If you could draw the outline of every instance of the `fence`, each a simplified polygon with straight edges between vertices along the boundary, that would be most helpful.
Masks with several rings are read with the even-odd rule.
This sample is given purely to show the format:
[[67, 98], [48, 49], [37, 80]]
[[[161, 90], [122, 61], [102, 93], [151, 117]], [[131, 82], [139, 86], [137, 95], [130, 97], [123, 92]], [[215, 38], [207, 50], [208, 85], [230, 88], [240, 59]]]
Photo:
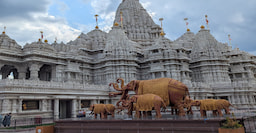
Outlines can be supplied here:
[[52, 118], [45, 118], [39, 117], [36, 117], [32, 118], [16, 118], [18, 119], [12, 118], [10, 127], [14, 127], [16, 129], [18, 127], [29, 127], [35, 125], [40, 126], [38, 125], [53, 123], [54, 121], [54, 119]]

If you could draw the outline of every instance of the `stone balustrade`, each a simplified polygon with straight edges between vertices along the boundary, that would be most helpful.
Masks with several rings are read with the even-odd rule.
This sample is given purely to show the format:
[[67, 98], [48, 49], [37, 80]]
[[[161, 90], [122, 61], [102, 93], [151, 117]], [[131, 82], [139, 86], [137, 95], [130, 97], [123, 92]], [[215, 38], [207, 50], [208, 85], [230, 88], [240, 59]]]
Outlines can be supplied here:
[[28, 87], [33, 88], [43, 88], [60, 89], [67, 90], [71, 89], [86, 90], [91, 91], [108, 91], [109, 89], [108, 85], [98, 85], [82, 84], [74, 82], [57, 82], [49, 81], [51, 82], [36, 80], [29, 80], [15, 79], [11, 80], [7, 79], [4, 79], [0, 80], [0, 88], [3, 88], [7, 86], [10, 87], [15, 87], [24, 88]]

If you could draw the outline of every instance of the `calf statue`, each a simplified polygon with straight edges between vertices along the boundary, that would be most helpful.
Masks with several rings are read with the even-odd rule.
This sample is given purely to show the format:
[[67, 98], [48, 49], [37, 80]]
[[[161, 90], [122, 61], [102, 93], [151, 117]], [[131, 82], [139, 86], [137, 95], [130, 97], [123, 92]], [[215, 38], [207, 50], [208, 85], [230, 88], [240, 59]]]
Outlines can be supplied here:
[[[166, 106], [173, 106], [178, 108], [180, 117], [185, 115], [184, 108], [184, 101], [185, 97], [190, 95], [189, 94], [188, 87], [184, 84], [181, 82], [174, 79], [168, 78], [161, 78], [149, 80], [134, 80], [130, 81], [127, 85], [124, 85], [124, 80], [120, 78], [116, 80], [118, 81], [116, 82], [122, 81], [121, 86], [121, 88], [118, 87], [118, 84], [114, 83], [110, 83], [110, 85], [113, 85], [114, 89], [120, 92], [110, 92], [109, 95], [112, 96], [118, 95], [122, 95], [118, 103], [119, 105], [119, 102], [125, 100], [129, 97], [128, 92], [130, 91], [134, 91], [137, 95], [150, 94], [154, 94], [160, 96], [163, 100]], [[131, 115], [131, 111], [127, 114]]]
[[201, 100], [185, 100], [185, 103], [190, 105], [190, 110], [191, 108], [191, 106], [200, 106], [200, 111], [201, 117], [206, 117], [206, 111], [211, 111], [213, 112], [213, 116], [217, 116], [218, 113], [219, 116], [223, 116], [222, 111], [222, 109], [224, 109], [226, 114], [230, 114], [230, 110], [229, 107], [232, 106], [233, 106], [230, 102], [224, 99], [205, 99]]
[[94, 113], [94, 117], [95, 119], [97, 118], [97, 114], [100, 114], [100, 118], [102, 119], [107, 118], [108, 113], [112, 115], [113, 118], [114, 116], [115, 110], [115, 106], [112, 104], [94, 104], [90, 106], [90, 110], [92, 111], [91, 114]]
[[[129, 104], [134, 107], [129, 108], [133, 110], [129, 110], [129, 111], [136, 110], [136, 114], [137, 118], [140, 118], [141, 116], [141, 112], [145, 112], [155, 110], [156, 112], [156, 118], [161, 118], [162, 116], [160, 112], [161, 111], [161, 107], [166, 108], [166, 106], [162, 98], [161, 97], [154, 94], [145, 94], [141, 95], [135, 95], [131, 97], [128, 103]], [[146, 115], [145, 113], [144, 115]]]

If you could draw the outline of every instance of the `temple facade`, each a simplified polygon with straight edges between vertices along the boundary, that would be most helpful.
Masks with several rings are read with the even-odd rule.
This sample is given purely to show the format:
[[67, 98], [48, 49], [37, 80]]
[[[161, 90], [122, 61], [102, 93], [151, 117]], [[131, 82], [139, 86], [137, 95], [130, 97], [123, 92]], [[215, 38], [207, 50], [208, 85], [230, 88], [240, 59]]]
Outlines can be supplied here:
[[0, 114], [12, 113], [16, 117], [32, 117], [40, 115], [42, 117], [67, 118], [76, 117], [78, 110], [83, 109], [87, 109], [91, 104], [98, 103], [115, 103], [119, 97], [109, 97], [108, 93], [115, 90], [107, 85], [112, 82], [116, 82], [116, 78], [123, 78], [126, 83], [132, 80], [143, 80], [167, 77], [181, 81], [189, 87], [190, 95], [192, 99], [204, 99], [208, 98], [223, 99], [227, 99], [234, 105], [241, 108], [256, 108], [256, 56], [240, 50], [238, 48], [234, 49], [226, 43], [218, 42], [204, 26], [199, 27], [199, 31], [195, 34], [189, 30], [176, 40], [172, 41], [164, 36], [162, 29], [163, 28], [156, 24], [139, 2], [139, 0], [123, 0], [118, 7], [112, 29], [107, 33], [101, 30], [97, 27], [87, 34], [81, 33], [77, 39], [69, 42], [67, 44], [54, 42], [53, 44], [49, 44], [46, 40], [40, 40], [21, 46], [8, 36], [8, 33], [3, 32], [0, 36], [0, 93]]

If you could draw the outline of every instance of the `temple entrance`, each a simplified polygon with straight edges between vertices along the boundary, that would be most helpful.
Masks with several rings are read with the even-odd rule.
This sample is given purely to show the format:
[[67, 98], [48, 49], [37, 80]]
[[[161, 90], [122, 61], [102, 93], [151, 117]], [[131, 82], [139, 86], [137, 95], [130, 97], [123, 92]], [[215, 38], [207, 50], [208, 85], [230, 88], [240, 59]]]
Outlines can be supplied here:
[[60, 116], [59, 117], [60, 119], [71, 118], [72, 105], [72, 101], [70, 100], [60, 100], [59, 105], [59, 111], [60, 115], [59, 113]]

